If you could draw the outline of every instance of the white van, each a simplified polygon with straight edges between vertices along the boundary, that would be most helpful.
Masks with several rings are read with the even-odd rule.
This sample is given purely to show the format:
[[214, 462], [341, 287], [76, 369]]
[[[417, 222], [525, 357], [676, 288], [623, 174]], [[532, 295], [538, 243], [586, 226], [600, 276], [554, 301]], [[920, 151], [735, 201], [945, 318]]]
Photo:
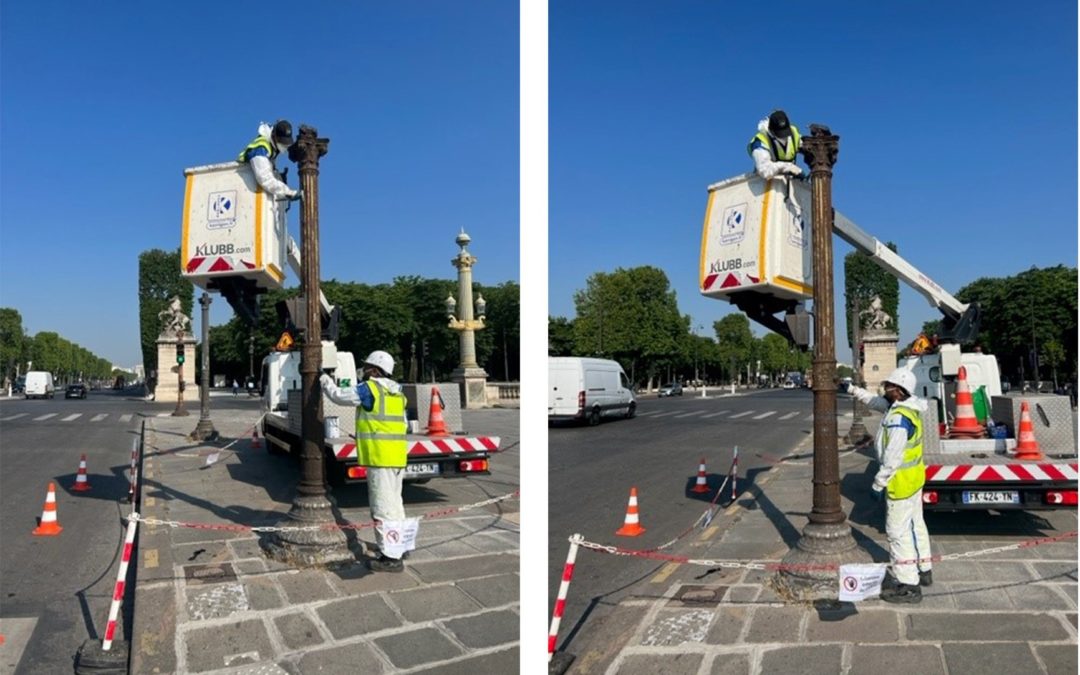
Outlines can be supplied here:
[[51, 373], [44, 371], [29, 371], [26, 375], [24, 393], [26, 399], [38, 397], [43, 398], [54, 398], [54, 381]]
[[601, 417], [610, 416], [633, 418], [636, 411], [636, 400], [625, 373], [619, 363], [604, 359], [576, 357], [549, 357], [549, 421], [587, 420], [590, 425], [599, 424]]

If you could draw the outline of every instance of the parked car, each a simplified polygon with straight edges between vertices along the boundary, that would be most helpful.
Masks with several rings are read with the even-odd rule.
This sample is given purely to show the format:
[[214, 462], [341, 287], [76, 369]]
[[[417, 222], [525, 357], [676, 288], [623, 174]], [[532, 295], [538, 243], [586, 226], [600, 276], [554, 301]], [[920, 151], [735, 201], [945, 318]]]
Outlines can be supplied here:
[[55, 388], [52, 373], [45, 371], [29, 371], [26, 375], [24, 393], [26, 399], [35, 398], [53, 398]]
[[576, 357], [549, 357], [549, 403], [548, 408], [549, 422], [568, 421], [586, 421], [591, 425], [598, 425], [604, 416], [615, 416], [629, 419], [634, 417], [636, 412], [636, 400], [625, 373], [620, 364], [612, 360]]
[[65, 391], [65, 399], [76, 398], [86, 399], [87, 395], [87, 388], [85, 384], [81, 383], [74, 383], [68, 385]]
[[677, 395], [681, 396], [683, 392], [681, 383], [674, 382], [663, 385], [660, 389], [658, 394], [660, 397], [673, 396]]
[[786, 380], [783, 384], [783, 388], [786, 389], [794, 389], [796, 388], [796, 384], [792, 381], [790, 380]]

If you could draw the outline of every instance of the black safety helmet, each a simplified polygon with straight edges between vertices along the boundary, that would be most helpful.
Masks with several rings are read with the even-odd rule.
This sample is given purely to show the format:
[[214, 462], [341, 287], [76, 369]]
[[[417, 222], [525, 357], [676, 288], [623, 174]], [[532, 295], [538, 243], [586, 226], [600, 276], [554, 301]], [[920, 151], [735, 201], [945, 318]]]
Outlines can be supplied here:
[[790, 124], [786, 113], [782, 110], [776, 110], [770, 114], [768, 127], [771, 134], [776, 137], [781, 138], [786, 138], [791, 135]]
[[291, 124], [286, 120], [279, 120], [273, 125], [271, 138], [275, 143], [279, 143], [286, 146], [291, 146], [294, 142]]

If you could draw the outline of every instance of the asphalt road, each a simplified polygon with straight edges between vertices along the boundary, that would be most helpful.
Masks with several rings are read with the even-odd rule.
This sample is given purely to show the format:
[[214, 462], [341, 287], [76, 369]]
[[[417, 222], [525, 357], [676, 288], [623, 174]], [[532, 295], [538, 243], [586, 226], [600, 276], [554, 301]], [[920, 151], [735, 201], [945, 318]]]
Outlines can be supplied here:
[[[0, 616], [4, 638], [0, 673], [49, 673], [72, 672], [74, 654], [85, 639], [103, 637], [124, 538], [122, 515], [128, 513], [128, 475], [133, 439], [137, 437], [143, 416], [172, 412], [176, 404], [148, 403], [131, 390], [127, 392], [91, 391], [87, 399], [64, 400], [62, 388], [53, 400], [0, 399], [0, 494], [4, 508], [0, 526]], [[56, 483], [57, 519], [63, 530], [58, 536], [32, 536], [42, 513], [49, 481]], [[82, 453], [87, 454], [89, 492], [71, 492]], [[229, 407], [258, 404], [256, 399], [212, 398], [212, 409], [224, 415]], [[198, 402], [188, 407], [193, 430], [198, 419]], [[13, 661], [23, 656], [17, 671]]]
[[[551, 427], [549, 434], [549, 607], [554, 607], [571, 534], [580, 533], [589, 541], [643, 550], [665, 544], [682, 533], [703, 514], [731, 465], [734, 445], [739, 447], [739, 479], [744, 482], [795, 450], [812, 435], [813, 393], [808, 389], [750, 390], [746, 395], [701, 397], [698, 392], [686, 391], [682, 397], [640, 399], [636, 419], [606, 421], [597, 427]], [[578, 637], [587, 642], [589, 627], [631, 592], [633, 585], [650, 577], [662, 564], [645, 559], [609, 556], [580, 551], [560, 631], [560, 644]], [[625, 520], [630, 487], [637, 487], [640, 519], [646, 533], [634, 538], [614, 536]], [[691, 494], [700, 459], [705, 459], [711, 494]], [[839, 412], [845, 412], [851, 401], [843, 396], [838, 402]], [[731, 501], [727, 488], [719, 505]], [[677, 552], [680, 544], [676, 544], [666, 552]]]

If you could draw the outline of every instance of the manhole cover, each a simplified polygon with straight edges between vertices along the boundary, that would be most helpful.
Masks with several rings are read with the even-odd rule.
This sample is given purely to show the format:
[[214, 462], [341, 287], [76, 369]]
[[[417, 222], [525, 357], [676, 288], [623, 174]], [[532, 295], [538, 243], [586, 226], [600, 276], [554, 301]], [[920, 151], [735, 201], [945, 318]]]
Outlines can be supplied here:
[[725, 586], [684, 585], [678, 590], [673, 599], [680, 602], [684, 605], [700, 605], [709, 604], [714, 605], [719, 603], [722, 599], [728, 587]]
[[230, 563], [218, 563], [214, 564], [205, 564], [184, 566], [185, 579], [189, 585], [193, 585], [217, 583], [236, 580], [236, 573]]

